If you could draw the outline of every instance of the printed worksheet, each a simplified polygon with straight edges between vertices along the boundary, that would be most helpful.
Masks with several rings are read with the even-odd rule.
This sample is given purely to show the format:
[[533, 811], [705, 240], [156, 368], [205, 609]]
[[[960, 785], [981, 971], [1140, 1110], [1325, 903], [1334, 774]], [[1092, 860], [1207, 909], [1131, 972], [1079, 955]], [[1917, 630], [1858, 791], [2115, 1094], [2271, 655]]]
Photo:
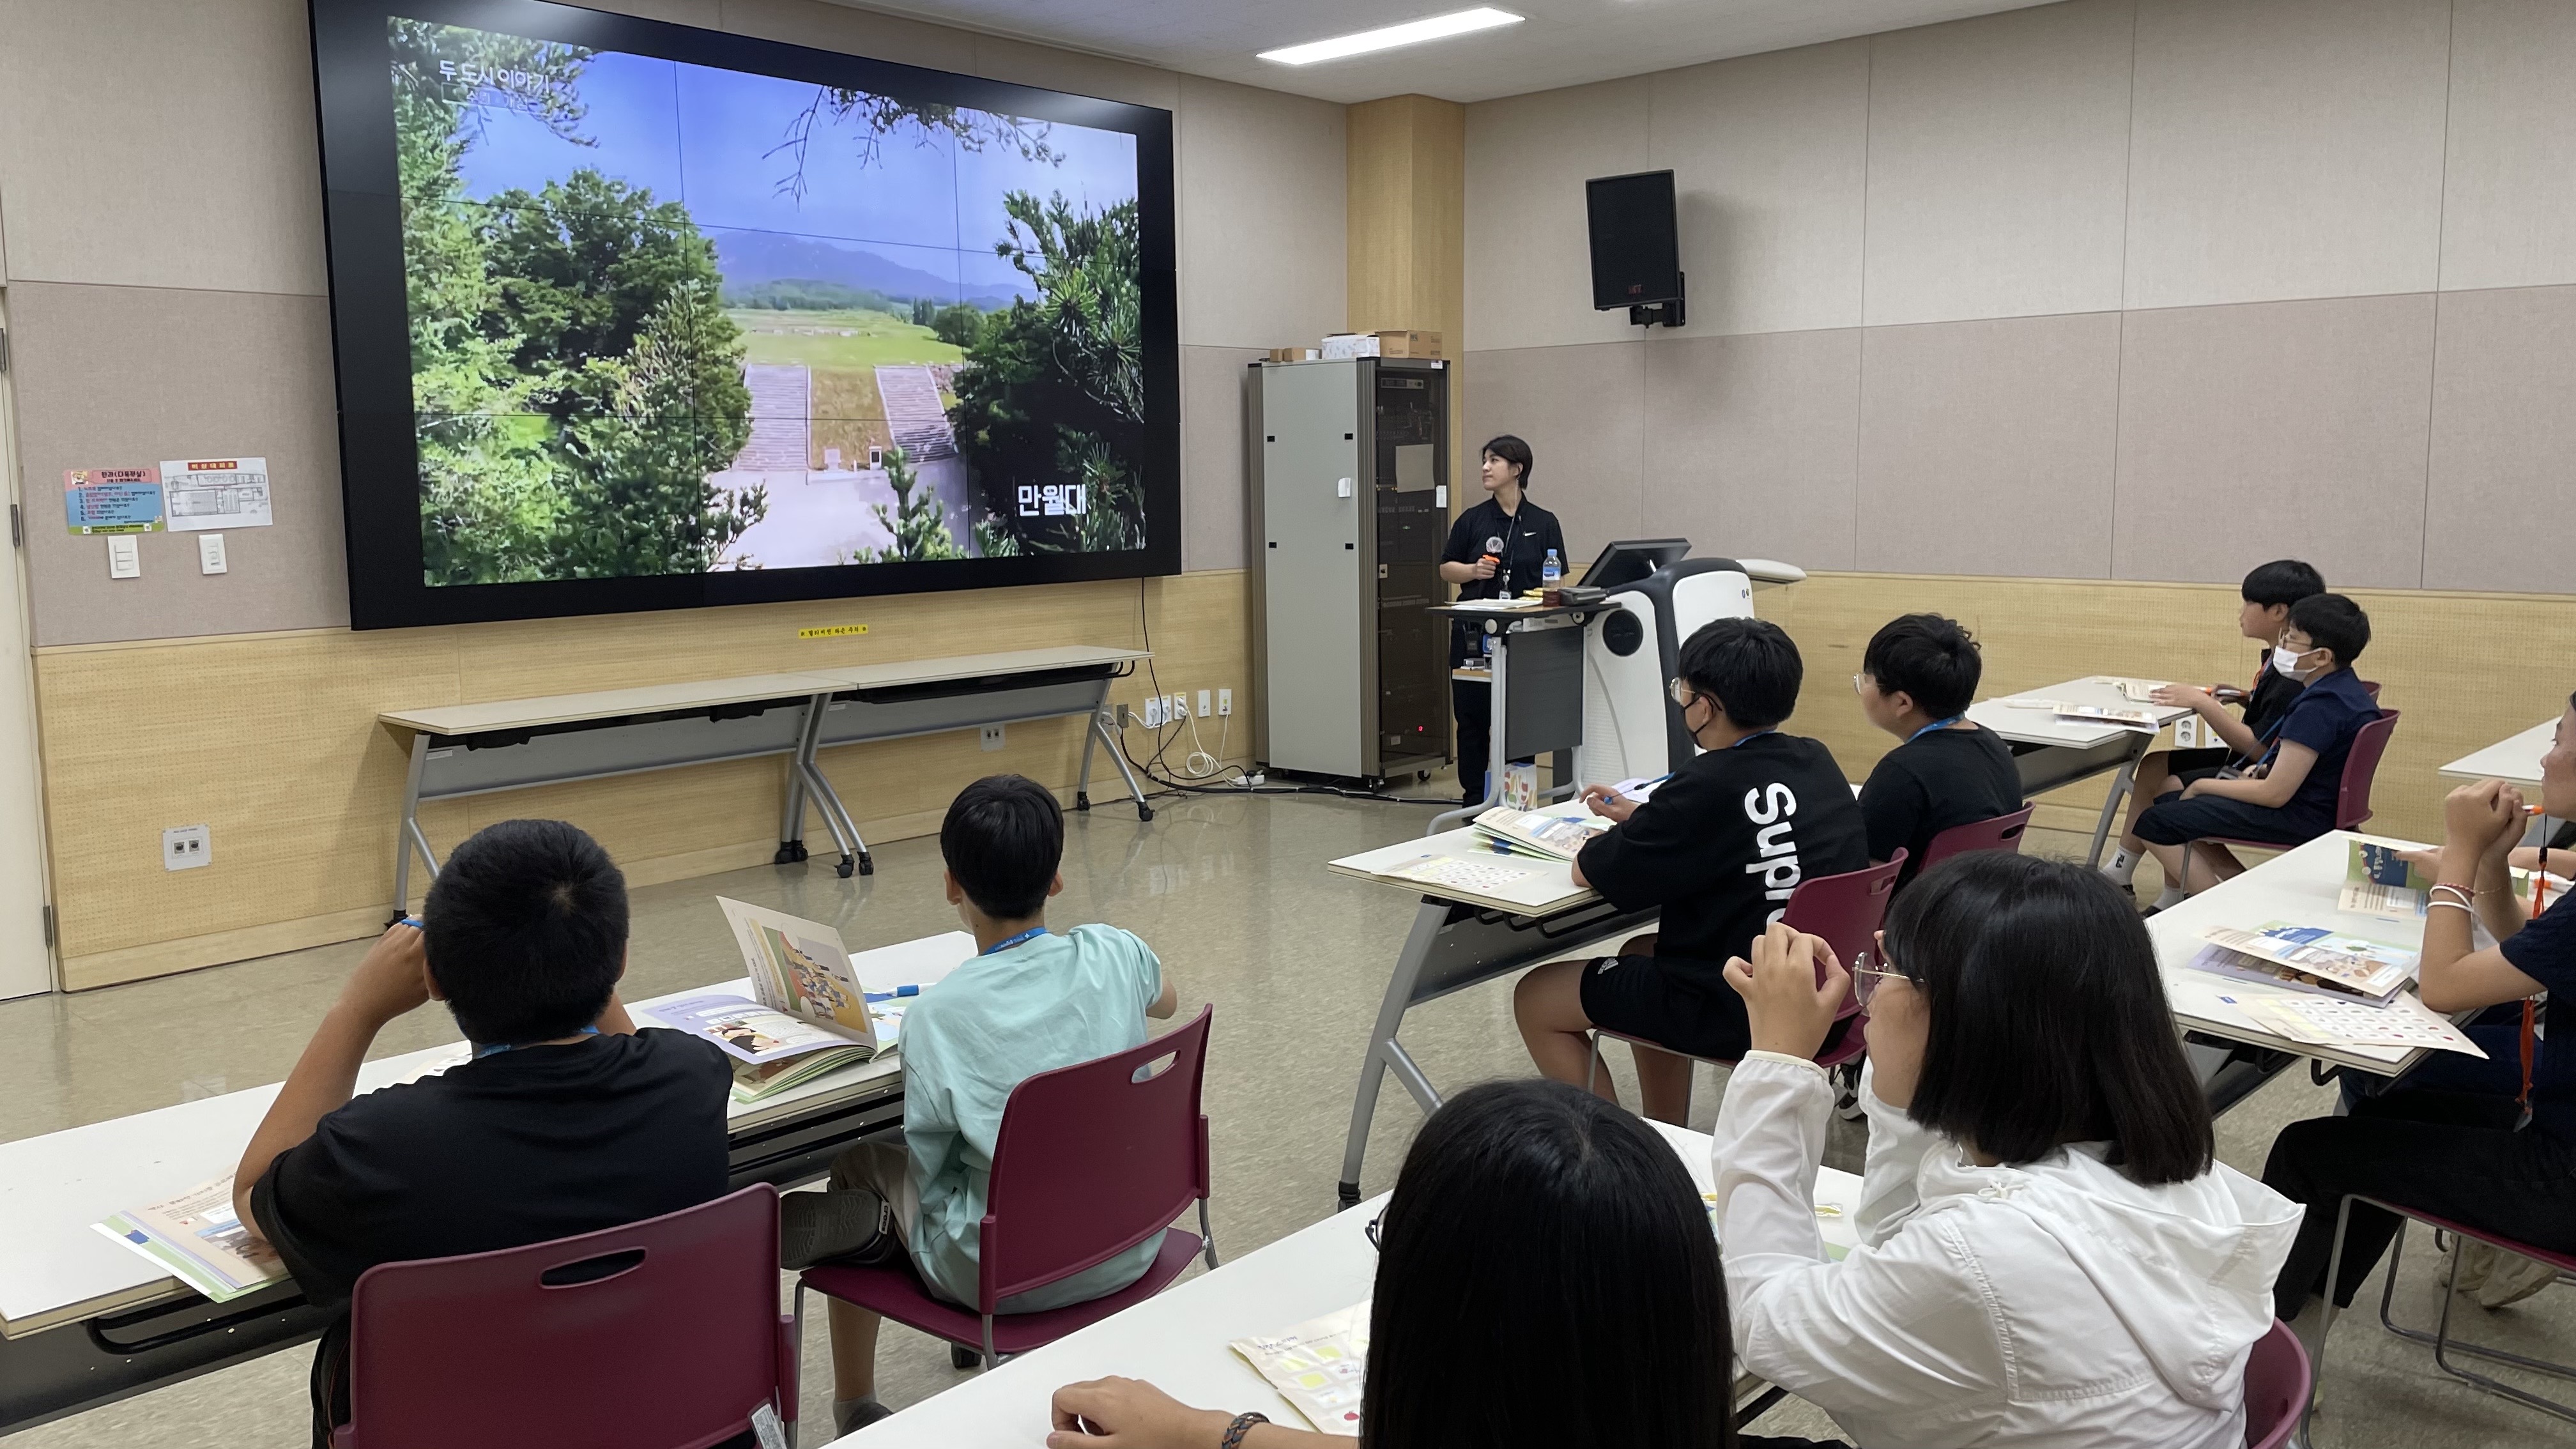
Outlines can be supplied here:
[[148, 1259], [212, 1301], [220, 1303], [244, 1295], [288, 1276], [283, 1263], [267, 1243], [252, 1236], [239, 1220], [233, 1205], [234, 1177], [229, 1173], [161, 1201], [126, 1210], [92, 1226]]
[[1356, 1438], [1359, 1434], [1372, 1300], [1364, 1300], [1350, 1308], [1312, 1320], [1278, 1334], [1235, 1341], [1230, 1345], [1321, 1433]]
[[1536, 906], [1556, 899], [1565, 894], [1550, 870], [1540, 866], [1516, 864], [1507, 859], [1475, 859], [1439, 854], [1428, 854], [1378, 872], [1382, 876], [1436, 886], [1452, 891]]
[[2235, 1002], [2239, 1009], [2262, 1025], [2290, 1039], [2313, 1045], [2377, 1045], [2455, 1051], [2483, 1058], [2487, 1055], [2448, 1020], [2432, 1012], [2410, 995], [2401, 995], [2386, 1006], [2374, 1006], [2361, 1001], [2314, 996], [2291, 999], [2247, 996]]

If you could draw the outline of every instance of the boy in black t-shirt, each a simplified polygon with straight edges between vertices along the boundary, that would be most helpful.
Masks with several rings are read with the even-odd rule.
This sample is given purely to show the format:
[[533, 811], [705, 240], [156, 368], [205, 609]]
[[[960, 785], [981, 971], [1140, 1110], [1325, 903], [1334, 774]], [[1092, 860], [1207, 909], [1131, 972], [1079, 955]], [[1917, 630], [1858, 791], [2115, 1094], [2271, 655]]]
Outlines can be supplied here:
[[1858, 796], [1872, 861], [1885, 862], [1901, 848], [1909, 855], [1897, 881], [1900, 888], [1919, 874], [1932, 838], [1946, 829], [2015, 813], [2023, 804], [2018, 768], [2002, 739], [1963, 717], [1981, 678], [1981, 656], [1974, 640], [1958, 623], [1937, 614], [1912, 614], [1890, 621], [1871, 638], [1853, 683], [1869, 722], [1902, 742], [1879, 760]]
[[[622, 875], [592, 838], [565, 822], [519, 820], [491, 825], [457, 847], [429, 891], [421, 922], [391, 926], [351, 975], [251, 1140], [236, 1172], [234, 1201], [241, 1222], [274, 1246], [308, 1299], [342, 1315], [325, 1334], [312, 1376], [315, 1445], [327, 1449], [332, 1426], [348, 1419], [348, 1306], [356, 1280], [375, 1264], [500, 1250], [640, 1221], [714, 1199], [728, 1191], [726, 1107], [733, 1074], [713, 1045], [673, 1030], [637, 1030], [615, 992], [625, 969], [629, 909]], [[439, 1075], [351, 1097], [360, 1062], [384, 1025], [434, 998], [446, 1002], [475, 1057]]]
[[[2104, 874], [2124, 890], [2130, 888], [2137, 865], [2148, 853], [2146, 843], [2136, 832], [2138, 818], [2159, 800], [2227, 770], [2242, 771], [2265, 753], [2267, 740], [2302, 687], [2271, 668], [2270, 651], [2278, 645], [2293, 605], [2326, 590], [2320, 571], [2300, 560], [2275, 560], [2251, 570], [2241, 584], [2240, 634], [2263, 645], [2251, 685], [2244, 690], [2173, 685], [2157, 692], [2157, 704], [2190, 707], [2200, 718], [2205, 732], [2223, 743], [2212, 747], [2149, 753], [2137, 765], [2122, 838]], [[2157, 907], [2179, 903], [2184, 893], [2170, 881]], [[2242, 707], [2242, 719], [2228, 712], [2229, 703]]]
[[[1688, 1112], [1691, 1056], [1733, 1061], [1750, 1049], [1743, 1000], [1724, 980], [1724, 961], [1747, 951], [1803, 880], [1860, 870], [1868, 863], [1864, 826], [1847, 781], [1823, 744], [1776, 730], [1794, 708], [1803, 673], [1797, 646], [1775, 624], [1730, 617], [1706, 624], [1684, 643], [1672, 692], [1701, 754], [1670, 775], [1642, 804], [1595, 784], [1582, 793], [1594, 811], [1617, 823], [1578, 854], [1573, 875], [1623, 911], [1661, 906], [1660, 932], [1630, 939], [1617, 956], [1550, 963], [1528, 972], [1515, 987], [1515, 1020], [1535, 1063], [1550, 1078], [1581, 1084], [1590, 1061], [1589, 1031], [1597, 1026], [1666, 1045], [1635, 1050], [1645, 1116], [1680, 1125]], [[1600, 1073], [1593, 1090], [1616, 1101], [1616, 1088]]]

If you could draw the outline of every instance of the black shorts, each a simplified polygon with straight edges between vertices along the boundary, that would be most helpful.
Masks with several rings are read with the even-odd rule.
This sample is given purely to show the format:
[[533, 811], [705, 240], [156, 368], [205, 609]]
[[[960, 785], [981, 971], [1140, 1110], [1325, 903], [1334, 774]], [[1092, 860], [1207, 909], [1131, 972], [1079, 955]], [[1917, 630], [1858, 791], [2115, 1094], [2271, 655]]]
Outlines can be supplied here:
[[2183, 778], [2195, 772], [2213, 772], [2229, 763], [2234, 753], [2224, 746], [2207, 748], [2177, 749], [2164, 752], [2168, 771], [2174, 778]]
[[2174, 846], [2202, 839], [2233, 839], [2289, 846], [2303, 843], [2329, 831], [2332, 823], [2278, 809], [2215, 796], [2203, 796], [2189, 799], [2166, 798], [2142, 813], [2135, 824], [2138, 837], [2152, 844]]
[[[1597, 1027], [1650, 1042], [1689, 1056], [1728, 1062], [1740, 1060], [1750, 1048], [1747, 1016], [1741, 996], [1724, 981], [1721, 967], [1707, 962], [1684, 962], [1648, 955], [1613, 955], [1587, 960], [1579, 982], [1579, 1001], [1586, 1018]], [[1829, 1034], [1828, 1045], [1839, 1043], [1853, 1017], [1844, 1019]]]

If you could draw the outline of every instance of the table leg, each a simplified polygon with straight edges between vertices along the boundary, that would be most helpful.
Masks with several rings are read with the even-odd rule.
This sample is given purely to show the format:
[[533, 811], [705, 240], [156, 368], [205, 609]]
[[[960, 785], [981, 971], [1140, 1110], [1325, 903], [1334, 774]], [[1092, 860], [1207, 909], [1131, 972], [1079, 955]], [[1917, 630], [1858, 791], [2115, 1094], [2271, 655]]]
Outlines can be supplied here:
[[778, 848], [773, 857], [773, 865], [799, 864], [810, 857], [803, 840], [807, 795], [802, 764], [812, 753], [822, 725], [829, 695], [810, 698], [796, 751], [788, 759], [782, 790], [783, 795]]
[[1418, 909], [1416, 920], [1391, 976], [1361, 1065], [1338, 1190], [1341, 1207], [1355, 1206], [1360, 1198], [1359, 1178], [1383, 1075], [1393, 1065], [1406, 1086], [1427, 1111], [1437, 1108], [1439, 1097], [1395, 1038], [1437, 937], [1450, 917], [1448, 903], [1425, 899]]
[[828, 705], [829, 695], [816, 695], [810, 703], [807, 727], [801, 738], [796, 760], [797, 770], [841, 852], [835, 873], [845, 880], [856, 874], [873, 876], [873, 863], [865, 843], [830, 781], [821, 770], [817, 759], [824, 712]]
[[1081, 767], [1077, 779], [1075, 810], [1086, 812], [1090, 809], [1087, 788], [1094, 752], [1101, 737], [1102, 707], [1096, 703], [1089, 715], [1089, 721], [1084, 734], [1084, 747]]
[[2086, 861], [2088, 867], [2098, 868], [2113, 822], [2119, 819], [2133, 789], [2136, 766], [2154, 742], [2154, 736], [2141, 735], [2139, 744], [2121, 765], [2110, 787], [2100, 814]]
[[1110, 736], [1100, 713], [1096, 712], [1091, 716], [1093, 737], [1107, 744], [1112, 758], [1130, 791], [1141, 821], [1152, 821], [1153, 814], [1140, 783], [1114, 738]]
[[1437, 814], [1425, 830], [1424, 836], [1436, 835], [1464, 824], [1499, 802], [1505, 763], [1503, 751], [1506, 734], [1505, 695], [1509, 633], [1496, 635], [1497, 644], [1489, 663], [1489, 755], [1485, 795], [1477, 803]]
[[408, 887], [412, 851], [419, 849], [433, 879], [438, 867], [416, 818], [431, 736], [427, 732], [414, 731], [406, 785], [397, 831], [397, 856], [392, 905], [392, 918], [397, 921], [408, 915]]

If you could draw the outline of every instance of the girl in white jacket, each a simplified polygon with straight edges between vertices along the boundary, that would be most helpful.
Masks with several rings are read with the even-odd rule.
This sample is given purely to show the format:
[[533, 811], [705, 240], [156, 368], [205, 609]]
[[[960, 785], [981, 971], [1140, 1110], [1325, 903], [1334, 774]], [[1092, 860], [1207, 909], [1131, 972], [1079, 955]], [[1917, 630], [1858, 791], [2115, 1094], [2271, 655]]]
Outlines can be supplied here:
[[2240, 1449], [2246, 1440], [2241, 1377], [2250, 1348], [2272, 1325], [2271, 1288], [2301, 1219], [2299, 1206], [2214, 1160], [2209, 1110], [2177, 1042], [2151, 945], [2133, 906], [2090, 870], [2035, 858], [1989, 853], [1961, 857], [1915, 881], [1893, 907], [1877, 961], [1860, 963], [1871, 1064], [1861, 1083], [1871, 1133], [1857, 1227], [1863, 1247], [1829, 1261], [1810, 1204], [1835, 1092], [1812, 1060], [1852, 979], [1824, 941], [1776, 925], [1726, 972], [1746, 1001], [1754, 1051], [1734, 1070], [1715, 1130], [1715, 1174], [1734, 1335], [1744, 1369], [1822, 1407], [1865, 1449], [2084, 1445], [2089, 1449]]

